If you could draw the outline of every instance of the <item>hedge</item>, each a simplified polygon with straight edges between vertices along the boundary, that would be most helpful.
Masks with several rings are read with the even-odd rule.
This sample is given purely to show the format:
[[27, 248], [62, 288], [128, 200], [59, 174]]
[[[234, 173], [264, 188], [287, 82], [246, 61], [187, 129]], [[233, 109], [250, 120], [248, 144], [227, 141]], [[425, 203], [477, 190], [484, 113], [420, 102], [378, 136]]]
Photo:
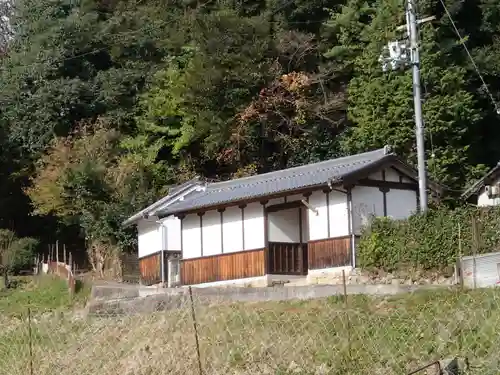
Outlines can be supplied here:
[[451, 210], [445, 207], [432, 207], [424, 214], [416, 214], [405, 220], [394, 220], [387, 218], [375, 218], [363, 232], [358, 247], [358, 259], [360, 267], [368, 269], [378, 269], [390, 272], [404, 268], [411, 268], [429, 270], [443, 269], [455, 263], [461, 249], [462, 255], [470, 255], [498, 251], [500, 243], [500, 207], [482, 208], [467, 206]]

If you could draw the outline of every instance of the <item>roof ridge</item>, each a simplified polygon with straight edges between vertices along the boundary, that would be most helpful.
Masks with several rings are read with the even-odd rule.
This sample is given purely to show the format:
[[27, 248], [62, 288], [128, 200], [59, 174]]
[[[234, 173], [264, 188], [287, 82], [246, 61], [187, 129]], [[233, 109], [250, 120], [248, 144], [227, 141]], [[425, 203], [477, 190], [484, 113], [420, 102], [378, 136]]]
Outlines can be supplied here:
[[[384, 148], [367, 152], [300, 166], [243, 178], [205, 185], [206, 189], [193, 195], [183, 202], [177, 202], [165, 209], [158, 212], [160, 217], [168, 216], [173, 214], [201, 208], [215, 207], [221, 204], [227, 204], [246, 201], [275, 194], [283, 194], [304, 189], [317, 189], [327, 186], [331, 180], [340, 184], [342, 179], [350, 176], [359, 177], [363, 171], [370, 172], [371, 165], [383, 167], [382, 161], [400, 160], [386, 146]], [[412, 168], [408, 167], [414, 172]]]
[[[312, 174], [325, 171], [338, 169], [346, 166], [347, 164], [341, 164], [333, 166], [319, 169], [312, 170], [308, 170], [302, 173], [298, 173], [266, 179], [260, 179], [252, 183], [242, 184], [228, 187], [227, 190], [231, 190], [238, 189], [244, 187], [249, 187], [254, 186], [272, 181], [275, 181], [295, 178], [299, 176]], [[216, 188], [210, 189], [210, 185], [208, 185], [209, 190], [205, 192], [210, 193], [218, 192], [224, 190], [223, 188]], [[365, 160], [361, 161], [356, 161], [352, 163], [348, 163], [351, 165], [365, 164], [370, 162], [370, 160]], [[238, 179], [234, 180], [223, 181], [225, 182], [231, 182], [238, 181]], [[329, 161], [338, 160], [336, 159], [330, 159]], [[264, 175], [253, 175], [260, 177]], [[307, 164], [303, 166], [311, 166]], [[285, 169], [288, 171], [290, 169]]]
[[[385, 147], [374, 150], [352, 155], [343, 156], [339, 158], [329, 159], [317, 162], [316, 163], [304, 164], [297, 166], [264, 173], [245, 177], [212, 183], [207, 184], [207, 188], [211, 189], [213, 187], [215, 191], [216, 189], [213, 185], [224, 185], [241, 181], [258, 178], [262, 180], [256, 183], [262, 183], [266, 175], [278, 174], [280, 172], [288, 172], [302, 168], [306, 169], [316, 165], [325, 164], [334, 161], [340, 161], [343, 159], [350, 159], [354, 158], [365, 157], [371, 154], [374, 154], [382, 152], [386, 155], [389, 155], [393, 153], [388, 152], [387, 146], [383, 146]], [[293, 174], [293, 176], [284, 176], [284, 178], [292, 178], [297, 176], [297, 174]], [[310, 171], [306, 173], [312, 173], [315, 171]], [[357, 163], [354, 160], [351, 164]], [[332, 169], [330, 168], [326, 168], [321, 170]]]

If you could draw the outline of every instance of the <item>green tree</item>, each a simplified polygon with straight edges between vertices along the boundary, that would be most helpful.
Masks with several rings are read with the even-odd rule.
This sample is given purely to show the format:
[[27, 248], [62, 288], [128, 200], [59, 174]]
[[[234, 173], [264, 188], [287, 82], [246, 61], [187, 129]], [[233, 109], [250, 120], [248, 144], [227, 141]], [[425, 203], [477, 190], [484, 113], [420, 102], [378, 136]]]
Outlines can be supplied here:
[[10, 288], [9, 275], [12, 271], [33, 264], [33, 258], [35, 249], [38, 244], [38, 240], [31, 238], [20, 238], [12, 231], [5, 229], [0, 229], [0, 272], [3, 278], [3, 284], [4, 288]]
[[40, 236], [46, 241], [64, 238], [67, 227], [58, 223], [54, 215], [31, 215], [30, 199], [23, 192], [35, 170], [36, 161], [50, 148], [54, 137], [64, 137], [71, 133], [81, 121], [93, 121], [98, 117], [107, 118], [123, 135], [135, 132], [135, 113], [137, 98], [143, 87], [175, 43], [171, 43], [177, 32], [175, 25], [179, 14], [194, 6], [179, 0], [138, 2], [134, 1], [105, 1], [83, 0], [73, 1], [19, 0], [8, 21], [13, 32], [8, 51], [1, 60], [0, 79], [2, 83], [2, 94], [0, 98], [0, 197], [0, 226], [14, 228], [18, 233]]
[[3, 85], [3, 92], [0, 102], [3, 120], [9, 130], [10, 136], [24, 153], [36, 158], [50, 143], [54, 136], [65, 136], [82, 120], [105, 116], [124, 131], [134, 126], [134, 109], [137, 95], [141, 90], [150, 71], [155, 69], [167, 52], [162, 39], [165, 35], [165, 26], [175, 22], [177, 1], [173, 1], [166, 11], [163, 4], [153, 2], [140, 6], [135, 1], [115, 2], [103, 2], [91, 0], [70, 1], [20, 0], [11, 24], [15, 32], [8, 56], [4, 59], [0, 77]]
[[[335, 14], [332, 25], [338, 29], [341, 44], [329, 53], [333, 58], [347, 55], [351, 60], [352, 78], [349, 84], [348, 116], [352, 124], [342, 137], [342, 147], [346, 153], [353, 153], [389, 144], [399, 153], [414, 162], [416, 158], [416, 146], [413, 115], [412, 79], [410, 70], [382, 73], [378, 60], [383, 47], [388, 41], [396, 39], [395, 27], [404, 21], [404, 10], [399, 1], [374, 1], [361, 7], [358, 0], [352, 0], [346, 5], [339, 14]], [[421, 58], [423, 97], [423, 113], [426, 130], [425, 136], [429, 171], [432, 177], [452, 187], [459, 188], [463, 186], [463, 181], [474, 177], [478, 166], [469, 162], [471, 142], [476, 138], [476, 125], [482, 118], [473, 94], [468, 89], [467, 71], [453, 60], [451, 52], [444, 48], [442, 44], [450, 41], [440, 39], [440, 28], [427, 24], [421, 28]]]
[[[321, 68], [322, 59], [319, 46], [321, 19], [328, 13], [322, 8], [316, 10], [314, 22], [310, 24], [303, 23], [305, 11], [312, 5], [298, 1], [287, 6], [277, 2], [249, 9], [246, 3], [235, 7], [236, 11], [230, 10], [225, 2], [217, 3], [209, 13], [200, 12], [189, 16], [183, 24], [189, 32], [179, 55], [167, 59], [165, 68], [157, 73], [146, 94], [142, 96], [138, 120], [139, 134], [130, 140], [130, 145], [137, 150], [146, 150], [147, 159], [156, 153], [162, 161], [172, 164], [187, 164], [189, 169], [213, 176], [226, 177], [241, 170], [260, 172], [311, 161], [334, 155], [337, 150], [333, 145], [345, 118], [343, 111], [343, 83], [329, 71]], [[310, 83], [307, 88], [293, 93], [283, 85], [283, 77], [288, 74], [306, 77]], [[319, 0], [317, 5], [327, 3]]]
[[122, 227], [121, 223], [129, 216], [152, 201], [157, 193], [151, 185], [151, 174], [144, 165], [124, 155], [120, 133], [102, 120], [82, 127], [70, 136], [54, 139], [51, 148], [38, 164], [38, 173], [33, 177], [32, 186], [26, 191], [32, 201], [37, 213], [43, 215], [52, 214], [67, 222], [73, 222], [82, 227], [89, 246], [89, 257], [96, 271], [103, 272], [108, 258], [114, 257], [122, 251], [128, 250], [134, 245], [136, 240], [133, 232]]
[[165, 68], [156, 74], [154, 81], [142, 98], [140, 108], [142, 112], [138, 119], [139, 132], [138, 139], [159, 152], [162, 159], [176, 164], [182, 159], [195, 160], [194, 168], [201, 168], [211, 161], [228, 139], [228, 131], [234, 120], [235, 115], [268, 80], [272, 58], [269, 54], [269, 25], [265, 17], [257, 16], [248, 18], [239, 16], [233, 11], [228, 9], [216, 9], [209, 12], [196, 12], [187, 16], [183, 23], [186, 36], [183, 47], [178, 55], [165, 60]]

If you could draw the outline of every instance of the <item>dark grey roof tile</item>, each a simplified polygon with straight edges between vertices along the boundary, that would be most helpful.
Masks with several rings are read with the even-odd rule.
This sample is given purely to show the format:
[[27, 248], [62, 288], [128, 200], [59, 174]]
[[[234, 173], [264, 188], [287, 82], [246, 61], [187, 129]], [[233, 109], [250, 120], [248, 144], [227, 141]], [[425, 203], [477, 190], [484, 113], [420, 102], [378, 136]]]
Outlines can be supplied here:
[[382, 160], [389, 155], [388, 148], [384, 148], [373, 151], [287, 169], [248, 177], [227, 181], [207, 184], [205, 190], [191, 195], [188, 199], [174, 203], [157, 214], [164, 216], [185, 211], [261, 197], [285, 192], [299, 190], [310, 187], [324, 185], [333, 180], [340, 180], [345, 176], [363, 169]]

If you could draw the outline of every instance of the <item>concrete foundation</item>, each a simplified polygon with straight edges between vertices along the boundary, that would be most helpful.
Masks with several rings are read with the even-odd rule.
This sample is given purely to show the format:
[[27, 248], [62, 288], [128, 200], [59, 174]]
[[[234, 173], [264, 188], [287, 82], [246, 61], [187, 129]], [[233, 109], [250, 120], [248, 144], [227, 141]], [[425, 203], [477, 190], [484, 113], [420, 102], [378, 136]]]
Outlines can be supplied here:
[[351, 266], [346, 266], [344, 267], [339, 267], [323, 269], [315, 270], [309, 270], [307, 277], [307, 282], [312, 285], [317, 284], [332, 284], [334, 285], [343, 284], [343, 274], [345, 274], [346, 280], [346, 284], [353, 269]]
[[191, 287], [196, 288], [204, 288], [219, 287], [230, 288], [234, 287], [239, 288], [244, 287], [242, 288], [254, 287], [256, 288], [267, 287], [271, 285], [271, 279], [268, 274], [264, 276], [232, 280], [215, 282], [194, 285]]
[[[142, 287], [118, 289], [114, 286], [101, 286], [93, 287], [92, 296], [87, 307], [87, 312], [94, 315], [148, 313], [176, 308], [187, 308], [190, 303], [189, 288], [146, 288]], [[315, 285], [308, 286], [272, 287], [226, 288], [214, 287], [192, 288], [193, 299], [197, 305], [233, 302], [256, 302], [315, 299], [344, 294], [343, 285]], [[422, 289], [433, 289], [440, 288], [440, 286], [422, 286], [414, 285], [410, 286], [386, 284], [384, 285], [347, 285], [346, 290], [349, 295], [363, 294], [377, 296], [398, 294], [411, 292]]]

